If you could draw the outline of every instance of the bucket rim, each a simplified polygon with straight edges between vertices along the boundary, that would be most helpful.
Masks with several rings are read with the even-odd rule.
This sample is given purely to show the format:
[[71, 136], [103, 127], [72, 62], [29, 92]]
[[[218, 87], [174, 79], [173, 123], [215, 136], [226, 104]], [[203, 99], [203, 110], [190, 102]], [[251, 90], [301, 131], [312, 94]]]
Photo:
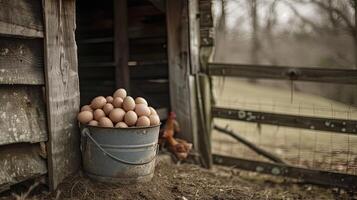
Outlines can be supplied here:
[[124, 127], [126, 128], [118, 127], [107, 127], [93, 126], [88, 124], [84, 124], [79, 122], [79, 126], [80, 128], [85, 127], [95, 128], [102, 129], [119, 130], [117, 129], [123, 130], [132, 129], [137, 130], [144, 129], [153, 128], [161, 126], [162, 123], [161, 123], [157, 125], [148, 126], [140, 127], [134, 127], [136, 126], [130, 127]]

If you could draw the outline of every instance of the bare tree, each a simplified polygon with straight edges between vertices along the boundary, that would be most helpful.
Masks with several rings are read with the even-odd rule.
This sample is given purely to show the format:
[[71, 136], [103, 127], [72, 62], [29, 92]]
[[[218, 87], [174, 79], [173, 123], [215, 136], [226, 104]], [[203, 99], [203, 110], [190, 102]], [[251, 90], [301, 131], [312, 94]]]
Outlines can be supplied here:
[[258, 13], [257, 11], [258, 7], [257, 3], [258, 4], [257, 0], [248, 0], [250, 8], [250, 15], [252, 31], [252, 38], [251, 57], [251, 63], [258, 63], [259, 61], [259, 52], [260, 46], [258, 34], [259, 30], [258, 19]]
[[[357, 0], [341, 1], [342, 0], [335, 1], [337, 0], [284, 0], [284, 3], [289, 6], [293, 13], [304, 23], [310, 26], [319, 34], [323, 34], [327, 31], [333, 32], [344, 31], [352, 37], [354, 42], [355, 54], [354, 52], [355, 62], [354, 67], [357, 68], [357, 39], [356, 22], [357, 18], [356, 13], [357, 9], [356, 4]], [[328, 16], [328, 20], [331, 27], [329, 27], [324, 24], [318, 24], [312, 20], [304, 16], [298, 11], [294, 5], [294, 2], [302, 4], [310, 4], [314, 5], [318, 8], [322, 15]], [[349, 12], [353, 9], [353, 13]]]

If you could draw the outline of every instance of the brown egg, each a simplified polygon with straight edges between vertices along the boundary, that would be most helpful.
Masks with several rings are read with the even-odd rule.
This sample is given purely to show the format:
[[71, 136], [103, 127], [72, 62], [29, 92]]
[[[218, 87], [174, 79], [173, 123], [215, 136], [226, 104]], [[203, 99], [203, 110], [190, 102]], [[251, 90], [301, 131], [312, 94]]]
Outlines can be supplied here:
[[147, 105], [143, 104], [136, 104], [135, 109], [136, 114], [139, 116], [149, 116], [151, 112], [150, 111], [149, 107]]
[[108, 104], [104, 105], [103, 110], [106, 115], [110, 115], [109, 114], [114, 108], [114, 106], [110, 103], [106, 103]]
[[122, 108], [126, 111], [134, 110], [135, 108], [135, 102], [133, 98], [129, 96], [128, 96], [124, 98], [122, 107], [124, 107]]
[[148, 105], [147, 101], [143, 98], [142, 97], [138, 97], [136, 98], [135, 99], [135, 103], [138, 104], [143, 104]]
[[118, 122], [115, 126], [115, 127], [120, 128], [127, 128], [128, 126], [126, 123], [122, 122]]
[[149, 107], [150, 111], [150, 114], [153, 115], [153, 114], [157, 115], [157, 114], [156, 110], [152, 107]]
[[99, 119], [106, 116], [103, 110], [101, 109], [96, 109], [93, 114], [94, 115], [94, 119], [98, 121]]
[[112, 103], [114, 98], [112, 96], [108, 96], [107, 95], [106, 100], [108, 103]]
[[111, 119], [113, 123], [117, 123], [118, 122], [123, 121], [124, 115], [126, 114], [124, 110], [120, 108], [116, 108], [114, 109], [110, 112], [109, 117]]
[[90, 107], [91, 105], [91, 108], [95, 110], [95, 109], [99, 109], [103, 108], [103, 106], [107, 103], [106, 99], [102, 96], [99, 96], [95, 98], [92, 101]]
[[125, 89], [121, 88], [119, 89], [118, 89], [114, 92], [113, 97], [116, 98], [114, 97], [119, 97], [123, 99], [127, 96], [127, 93]]
[[142, 116], [138, 118], [136, 124], [136, 126], [141, 127], [150, 126], [150, 119], [146, 116]]
[[92, 120], [87, 124], [93, 126], [98, 126], [98, 121], [94, 120]]
[[105, 117], [103, 117], [99, 119], [99, 126], [102, 127], [113, 127], [113, 123], [112, 122], [109, 118]]
[[81, 111], [78, 115], [77, 117], [78, 121], [84, 124], [86, 124], [90, 121], [93, 120], [93, 113], [90, 111]]
[[136, 124], [137, 118], [138, 118], [136, 113], [133, 111], [129, 111], [125, 114], [124, 118], [124, 122], [129, 126], [134, 126]]
[[117, 98], [114, 98], [113, 103], [112, 103], [115, 108], [121, 108], [123, 103], [123, 99], [119, 97], [115, 97]]
[[93, 112], [93, 109], [88, 105], [84, 105], [83, 107], [82, 105], [81, 111], [89, 111]]
[[151, 115], [149, 116], [150, 124], [151, 126], [155, 125], [159, 125], [160, 124], [160, 120], [159, 116], [154, 114], [155, 115]]

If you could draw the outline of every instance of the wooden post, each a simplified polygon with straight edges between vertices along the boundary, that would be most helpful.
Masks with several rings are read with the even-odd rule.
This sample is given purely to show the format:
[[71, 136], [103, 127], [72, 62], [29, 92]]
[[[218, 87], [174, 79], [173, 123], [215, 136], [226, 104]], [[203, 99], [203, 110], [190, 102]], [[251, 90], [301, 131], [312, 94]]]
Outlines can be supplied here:
[[77, 171], [80, 165], [79, 136], [76, 118], [79, 108], [80, 99], [79, 94], [78, 64], [77, 61], [77, 51], [75, 39], [75, 0], [43, 0], [43, 4], [45, 32], [45, 75], [46, 83], [47, 115], [49, 135], [48, 148], [49, 157], [48, 158], [48, 168], [50, 185], [50, 189], [54, 190], [61, 181], [69, 175]]
[[129, 58], [129, 42], [128, 38], [127, 5], [127, 0], [114, 0], [114, 48], [115, 70], [115, 80], [117, 88], [122, 87], [129, 91], [130, 89], [130, 78], [128, 62]]
[[167, 34], [169, 69], [170, 98], [171, 102], [171, 110], [176, 112], [177, 119], [181, 127], [181, 134], [178, 136], [189, 141], [195, 143], [194, 139], [196, 118], [195, 109], [193, 109], [195, 105], [192, 101], [193, 82], [190, 78], [189, 51], [189, 44], [188, 37], [189, 39], [188, 22], [188, 6], [187, 1], [169, 0], [166, 3]]

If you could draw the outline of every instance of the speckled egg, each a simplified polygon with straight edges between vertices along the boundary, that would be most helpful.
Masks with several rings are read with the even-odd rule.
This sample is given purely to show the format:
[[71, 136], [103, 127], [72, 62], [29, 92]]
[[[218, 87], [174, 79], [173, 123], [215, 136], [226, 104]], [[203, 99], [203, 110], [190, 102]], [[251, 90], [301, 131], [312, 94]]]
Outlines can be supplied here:
[[125, 111], [123, 109], [119, 108], [116, 108], [114, 109], [110, 112], [109, 117], [112, 121], [113, 123], [117, 123], [118, 122], [123, 121], [124, 115], [125, 115]]
[[127, 128], [128, 126], [126, 123], [122, 122], [118, 122], [115, 126], [115, 127], [120, 128]]
[[154, 114], [155, 115], [151, 115], [149, 116], [150, 124], [151, 126], [155, 125], [159, 125], [160, 124], [160, 120], [159, 116]]
[[103, 117], [99, 119], [99, 123], [98, 123], [100, 127], [113, 127], [113, 123], [112, 122], [109, 118], [105, 117]]
[[112, 96], [107, 96], [106, 99], [107, 103], [112, 103], [114, 99]]
[[81, 111], [89, 111], [93, 112], [93, 109], [88, 105], [84, 105], [83, 107], [82, 105]]
[[151, 112], [148, 106], [144, 104], [136, 104], [135, 109], [136, 114], [139, 116], [149, 116]]
[[108, 104], [104, 105], [103, 110], [106, 115], [110, 115], [109, 114], [114, 108], [114, 106], [110, 103], [106, 103]]
[[77, 117], [78, 121], [84, 124], [86, 124], [90, 121], [93, 120], [93, 113], [90, 111], [83, 111], [79, 113]]
[[141, 127], [150, 126], [150, 121], [148, 117], [146, 116], [142, 116], [138, 118], [136, 124], [136, 126]]
[[123, 99], [119, 97], [115, 97], [117, 98], [114, 98], [113, 103], [112, 103], [115, 108], [122, 108], [123, 100]]
[[135, 102], [133, 98], [129, 96], [128, 96], [126, 97], [125, 97], [123, 101], [123, 105], [122, 106], [125, 111], [130, 111], [135, 109]]
[[114, 98], [117, 97], [121, 97], [123, 100], [127, 95], [127, 93], [125, 89], [121, 88], [119, 89], [118, 89], [114, 92], [113, 96]]
[[136, 113], [133, 111], [129, 111], [125, 114], [124, 118], [124, 122], [129, 126], [134, 126], [136, 123], [138, 118]]
[[101, 109], [96, 109], [93, 114], [94, 115], [94, 119], [98, 121], [99, 121], [99, 119], [106, 116], [103, 110]]
[[143, 104], [148, 105], [147, 101], [143, 98], [142, 97], [138, 97], [136, 98], [135, 99], [135, 103], [138, 104]]
[[94, 120], [92, 120], [87, 124], [93, 126], [98, 126], [98, 121]]
[[99, 97], [94, 98], [91, 103], [90, 107], [94, 110], [96, 109], [100, 109], [104, 107], [103, 106], [107, 103], [106, 99], [102, 96], [97, 96]]

